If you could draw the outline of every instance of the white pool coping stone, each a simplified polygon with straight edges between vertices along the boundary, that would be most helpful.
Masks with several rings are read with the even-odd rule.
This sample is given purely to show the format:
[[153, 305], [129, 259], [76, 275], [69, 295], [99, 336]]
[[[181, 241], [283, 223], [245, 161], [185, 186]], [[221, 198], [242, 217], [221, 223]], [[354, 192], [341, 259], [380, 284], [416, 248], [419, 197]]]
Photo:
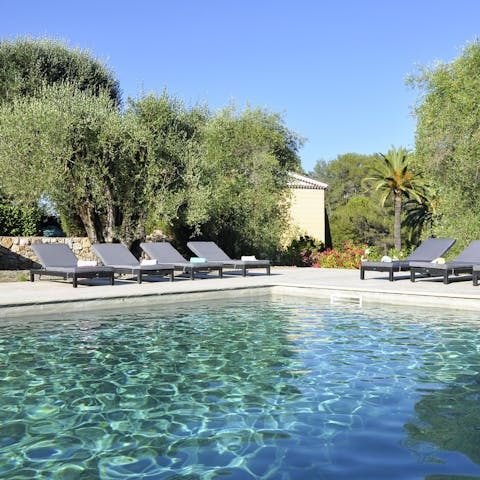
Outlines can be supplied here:
[[448, 285], [443, 284], [441, 278], [424, 278], [410, 283], [408, 272], [397, 276], [398, 280], [389, 283], [386, 273], [368, 272], [366, 280], [360, 280], [358, 270], [274, 267], [270, 276], [257, 269], [245, 278], [238, 274], [226, 275], [221, 280], [214, 275], [192, 281], [188, 278], [177, 278], [172, 283], [165, 279], [158, 281], [145, 281], [141, 284], [123, 279], [117, 280], [114, 286], [107, 285], [104, 280], [80, 280], [78, 288], [74, 289], [72, 283], [57, 279], [50, 280], [46, 277], [34, 282], [18, 282], [0, 283], [0, 318], [77, 311], [88, 309], [109, 309], [142, 305], [223, 299], [263, 295], [290, 296], [329, 299], [336, 302], [356, 302], [360, 304], [383, 303], [398, 305], [412, 305], [463, 310], [480, 310], [480, 287], [473, 287], [470, 275], [456, 278]]

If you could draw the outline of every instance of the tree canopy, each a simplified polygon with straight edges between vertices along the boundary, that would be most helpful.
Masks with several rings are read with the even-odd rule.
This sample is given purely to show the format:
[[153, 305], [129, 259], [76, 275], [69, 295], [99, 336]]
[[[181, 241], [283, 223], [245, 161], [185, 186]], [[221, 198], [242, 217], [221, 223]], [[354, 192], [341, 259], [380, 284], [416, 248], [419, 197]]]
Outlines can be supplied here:
[[278, 247], [287, 212], [281, 205], [288, 202], [287, 171], [301, 169], [297, 153], [302, 139], [286, 128], [280, 115], [263, 109], [246, 107], [242, 112], [232, 105], [213, 114], [205, 105], [187, 106], [167, 93], [144, 95], [128, 102], [124, 109], [120, 109], [118, 84], [108, 70], [84, 52], [71, 51], [55, 42], [18, 40], [18, 44], [8, 42], [0, 43], [0, 58], [13, 62], [0, 79], [0, 90], [4, 92], [0, 105], [0, 191], [13, 198], [17, 204], [31, 205], [47, 197], [61, 215], [63, 228], [69, 233], [86, 233], [93, 242], [120, 241], [129, 246], [136, 245], [149, 231], [159, 228], [181, 244], [194, 237], [216, 240], [232, 255], [247, 250], [253, 254], [270, 253]]
[[[300, 163], [296, 154], [302, 140], [285, 128], [279, 115], [259, 108], [248, 108], [239, 113], [235, 107], [230, 106], [218, 112], [206, 125], [204, 132], [204, 156], [201, 162], [201, 173], [203, 177], [197, 188], [195, 202], [191, 202], [191, 210], [199, 213], [195, 203], [204, 205], [204, 220], [198, 223], [197, 228], [202, 237], [218, 240], [223, 239], [232, 255], [238, 255], [243, 251], [268, 251], [272, 253], [278, 242], [287, 221], [288, 212], [282, 203], [286, 200], [287, 188], [287, 171], [300, 169]], [[198, 195], [207, 198], [208, 202], [199, 202]]]
[[338, 246], [344, 245], [346, 241], [351, 241], [379, 246], [385, 253], [393, 246], [392, 237], [392, 226], [388, 219], [391, 208], [382, 206], [378, 194], [372, 187], [372, 182], [365, 182], [365, 178], [372, 176], [378, 164], [378, 155], [365, 155], [354, 153], [341, 154], [331, 162], [319, 161], [315, 166], [311, 176], [325, 182], [329, 185], [326, 197], [326, 204], [333, 245]]
[[87, 50], [73, 49], [61, 42], [47, 38], [39, 39], [25, 37], [9, 41], [0, 41], [0, 102], [12, 100], [15, 96], [30, 96], [40, 89], [43, 84], [51, 85], [64, 82], [73, 83], [81, 90], [87, 90], [96, 94], [103, 91], [118, 104], [122, 100], [118, 81], [110, 69], [101, 61], [93, 57]]
[[106, 241], [121, 240], [129, 245], [142, 231], [137, 231], [145, 217], [145, 193], [152, 183], [156, 185], [159, 180], [150, 177], [150, 167], [154, 159], [147, 146], [150, 140], [148, 131], [140, 125], [135, 116], [128, 112], [120, 114], [112, 100], [105, 94], [94, 96], [69, 85], [43, 86], [37, 96], [16, 98], [11, 102], [0, 105], [0, 167], [2, 174], [2, 190], [28, 205], [45, 194], [55, 204], [60, 214], [70, 218], [78, 218], [92, 241]]
[[419, 202], [423, 198], [425, 190], [424, 184], [420, 175], [414, 172], [410, 164], [408, 151], [403, 147], [396, 148], [392, 147], [386, 155], [380, 153], [379, 158], [381, 162], [376, 168], [372, 177], [364, 179], [367, 181], [373, 181], [375, 190], [381, 193], [380, 201], [383, 206], [388, 198], [392, 196], [394, 209], [394, 245], [396, 250], [400, 251], [402, 247], [401, 234], [402, 214], [402, 210], [404, 198], [417, 200]]
[[361, 195], [368, 189], [363, 180], [372, 173], [377, 162], [377, 155], [365, 155], [354, 153], [347, 153], [339, 155], [333, 160], [329, 162], [322, 160], [318, 161], [310, 175], [314, 178], [327, 183], [329, 186], [326, 198], [327, 210], [330, 215], [336, 208], [346, 205], [350, 199], [356, 196]]
[[391, 222], [386, 214], [385, 210], [379, 203], [377, 199], [362, 195], [352, 197], [346, 204], [336, 208], [330, 216], [332, 235], [336, 246], [341, 246], [350, 241], [363, 244], [372, 245], [376, 245], [382, 251], [386, 253], [392, 246], [391, 237]]
[[478, 214], [480, 206], [480, 192], [478, 188], [480, 177], [480, 92], [480, 42], [474, 41], [466, 46], [459, 57], [450, 63], [437, 63], [433, 66], [425, 66], [409, 78], [409, 83], [420, 91], [419, 99], [413, 110], [417, 118], [416, 143], [416, 161], [428, 176], [430, 182], [437, 192], [438, 206], [433, 231], [439, 236], [452, 236], [457, 238], [457, 249], [465, 246], [471, 239], [480, 238], [480, 218]]

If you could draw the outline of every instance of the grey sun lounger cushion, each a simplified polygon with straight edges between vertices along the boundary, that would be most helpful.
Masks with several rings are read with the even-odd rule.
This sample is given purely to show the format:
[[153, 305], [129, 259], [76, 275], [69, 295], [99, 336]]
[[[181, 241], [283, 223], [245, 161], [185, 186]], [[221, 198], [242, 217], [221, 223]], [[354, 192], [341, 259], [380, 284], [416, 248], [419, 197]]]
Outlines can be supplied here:
[[404, 271], [410, 270], [411, 262], [415, 261], [430, 262], [446, 253], [455, 243], [455, 239], [449, 238], [429, 238], [422, 242], [406, 259], [389, 262], [373, 262], [365, 261], [361, 263], [360, 272], [360, 277], [363, 281], [365, 277], [365, 271], [371, 271], [388, 272], [390, 281], [394, 281], [394, 273]]
[[207, 241], [193, 241], [186, 244], [188, 248], [199, 257], [205, 258], [210, 262], [221, 262], [224, 267], [229, 267], [242, 270], [242, 275], [245, 276], [248, 269], [259, 268], [266, 268], [267, 274], [270, 275], [270, 260], [252, 260], [244, 261], [230, 258], [215, 242]]
[[448, 284], [451, 275], [457, 275], [465, 273], [473, 275], [474, 266], [480, 266], [480, 240], [475, 240], [470, 243], [454, 260], [443, 264], [439, 264], [427, 262], [411, 262], [410, 267], [410, 280], [414, 283], [417, 273], [432, 276], [443, 276], [443, 283]]
[[223, 263], [219, 262], [209, 262], [195, 263], [188, 261], [168, 242], [153, 242], [151, 243], [141, 243], [140, 245], [150, 258], [156, 260], [158, 265], [165, 265], [189, 274], [191, 279], [194, 280], [196, 272], [217, 270], [220, 278], [223, 276]]
[[170, 266], [156, 265], [141, 265], [134, 255], [122, 244], [104, 243], [106, 244], [96, 244], [92, 245], [92, 249], [101, 260], [103, 264], [112, 268], [117, 273], [133, 275], [137, 277], [137, 282], [141, 283], [144, 276], [151, 275], [170, 275], [170, 280], [173, 281], [174, 268]]
[[32, 248], [42, 265], [42, 269], [30, 269], [30, 281], [33, 282], [35, 275], [40, 275], [59, 276], [67, 279], [72, 277], [73, 287], [76, 288], [78, 283], [78, 278], [108, 278], [112, 286], [114, 283], [114, 273], [113, 269], [108, 267], [92, 266], [81, 267], [77, 266], [77, 258], [70, 248], [65, 244], [33, 244]]

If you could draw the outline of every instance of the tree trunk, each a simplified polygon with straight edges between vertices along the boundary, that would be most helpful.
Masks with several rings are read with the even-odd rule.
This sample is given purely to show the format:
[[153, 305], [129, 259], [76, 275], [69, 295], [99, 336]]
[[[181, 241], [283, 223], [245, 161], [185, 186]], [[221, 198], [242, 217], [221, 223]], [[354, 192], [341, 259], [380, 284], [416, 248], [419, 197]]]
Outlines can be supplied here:
[[91, 243], [104, 243], [104, 239], [103, 235], [101, 222], [100, 222], [92, 208], [89, 207], [88, 202], [84, 202], [78, 209], [78, 214], [82, 222], [88, 237]]
[[401, 222], [402, 200], [402, 192], [394, 192], [394, 242], [395, 248], [399, 253], [401, 250]]
[[111, 243], [116, 240], [115, 236], [116, 218], [116, 208], [115, 208], [111, 193], [107, 188], [105, 191], [106, 213], [103, 228], [103, 235], [106, 243]]

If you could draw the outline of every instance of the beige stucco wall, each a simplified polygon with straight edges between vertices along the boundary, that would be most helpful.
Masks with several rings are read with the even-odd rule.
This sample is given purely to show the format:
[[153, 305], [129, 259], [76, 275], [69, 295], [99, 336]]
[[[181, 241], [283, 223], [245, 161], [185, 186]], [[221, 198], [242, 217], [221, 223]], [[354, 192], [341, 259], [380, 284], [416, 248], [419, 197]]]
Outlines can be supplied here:
[[292, 191], [290, 210], [291, 225], [287, 236], [289, 240], [300, 235], [307, 235], [317, 240], [325, 242], [325, 189], [292, 188], [291, 193]]

